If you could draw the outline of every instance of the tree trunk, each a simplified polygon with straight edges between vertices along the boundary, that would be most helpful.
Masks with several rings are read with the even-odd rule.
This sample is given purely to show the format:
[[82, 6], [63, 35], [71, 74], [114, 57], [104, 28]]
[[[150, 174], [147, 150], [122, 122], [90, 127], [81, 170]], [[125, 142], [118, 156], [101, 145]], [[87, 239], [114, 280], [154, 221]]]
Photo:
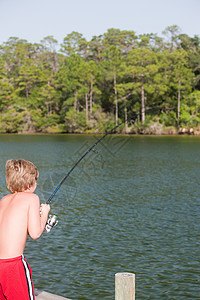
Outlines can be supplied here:
[[86, 123], [88, 123], [88, 96], [86, 92], [85, 96], [85, 100], [86, 110]]
[[145, 103], [144, 90], [144, 86], [142, 82], [141, 95], [141, 99], [142, 113], [142, 124], [146, 123], [145, 122]]
[[91, 80], [90, 91], [90, 120], [92, 115], [93, 101], [93, 80]]
[[124, 111], [125, 115], [125, 133], [127, 133], [127, 100], [125, 100], [125, 107]]
[[179, 78], [178, 87], [178, 102], [177, 117], [178, 121], [180, 117], [180, 107], [181, 93], [181, 82]]
[[114, 86], [115, 100], [115, 124], [118, 125], [118, 105], [117, 94], [116, 79], [116, 71], [114, 71]]

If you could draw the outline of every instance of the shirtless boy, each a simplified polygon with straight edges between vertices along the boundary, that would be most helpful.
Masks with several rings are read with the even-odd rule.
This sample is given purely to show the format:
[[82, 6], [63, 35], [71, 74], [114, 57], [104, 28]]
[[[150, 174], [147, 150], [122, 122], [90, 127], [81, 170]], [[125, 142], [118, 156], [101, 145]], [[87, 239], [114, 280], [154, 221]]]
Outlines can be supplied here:
[[30, 162], [22, 159], [17, 160], [8, 160], [6, 164], [6, 178], [7, 188], [11, 193], [2, 198], [0, 202], [0, 300], [6, 299], [9, 300], [33, 300], [35, 299], [32, 281], [32, 272], [30, 267], [24, 258], [23, 254], [28, 234], [33, 239], [39, 238], [45, 227], [49, 211], [50, 211], [50, 206], [46, 204], [41, 204], [38, 196], [34, 194], [37, 184], [37, 179], [39, 175], [37, 168]]

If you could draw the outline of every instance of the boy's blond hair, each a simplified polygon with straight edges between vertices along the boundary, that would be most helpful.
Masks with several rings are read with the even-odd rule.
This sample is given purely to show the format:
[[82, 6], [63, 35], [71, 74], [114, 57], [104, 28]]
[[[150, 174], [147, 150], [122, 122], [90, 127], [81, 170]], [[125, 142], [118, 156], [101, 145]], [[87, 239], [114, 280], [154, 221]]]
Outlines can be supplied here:
[[6, 181], [8, 190], [12, 192], [21, 192], [34, 185], [35, 181], [38, 179], [39, 173], [37, 169], [34, 164], [28, 161], [21, 159], [17, 160], [8, 160], [6, 163]]

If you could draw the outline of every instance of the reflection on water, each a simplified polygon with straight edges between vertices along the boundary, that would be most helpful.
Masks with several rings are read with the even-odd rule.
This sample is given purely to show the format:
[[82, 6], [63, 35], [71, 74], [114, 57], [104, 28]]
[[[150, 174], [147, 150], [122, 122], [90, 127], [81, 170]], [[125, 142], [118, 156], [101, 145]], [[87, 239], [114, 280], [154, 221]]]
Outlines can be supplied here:
[[[199, 220], [200, 210], [199, 190], [200, 172], [199, 164], [200, 158], [200, 137], [161, 137], [109, 136], [79, 164], [59, 190], [52, 201], [51, 212], [58, 216], [59, 224], [48, 234], [44, 233], [42, 237], [36, 241], [29, 240], [24, 253], [32, 268], [35, 287], [73, 299], [114, 299], [114, 274], [118, 272], [134, 272], [136, 276], [136, 299], [200, 299], [200, 224]], [[61, 180], [83, 153], [96, 141], [97, 137], [85, 135], [20, 136], [10, 135], [1, 135], [0, 140], [1, 185], [0, 190], [2, 197], [6, 192], [4, 173], [6, 159], [15, 158], [23, 158], [33, 161], [39, 169], [40, 173], [38, 184], [37, 193], [42, 201], [46, 201]]]

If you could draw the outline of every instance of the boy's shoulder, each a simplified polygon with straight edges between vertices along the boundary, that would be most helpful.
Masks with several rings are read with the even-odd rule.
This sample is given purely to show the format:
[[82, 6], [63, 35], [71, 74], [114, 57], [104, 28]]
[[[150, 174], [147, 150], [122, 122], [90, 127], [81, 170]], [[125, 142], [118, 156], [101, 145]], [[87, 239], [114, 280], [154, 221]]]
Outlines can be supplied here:
[[30, 200], [34, 200], [38, 201], [39, 199], [38, 195], [34, 194], [36, 193], [28, 192], [20, 192], [16, 194], [17, 198], [19, 198], [24, 199], [28, 201], [28, 200], [32, 201]]
[[4, 209], [8, 208], [14, 210], [12, 209], [17, 209], [28, 210], [32, 207], [33, 209], [33, 207], [37, 209], [40, 207], [40, 202], [39, 198], [36, 194], [32, 193], [20, 192], [16, 192], [18, 193], [9, 194], [3, 197], [0, 202], [0, 209]]
[[10, 199], [12, 200], [16, 200], [14, 199], [19, 200], [17, 199], [24, 201], [22, 200], [30, 201], [32, 200], [39, 201], [39, 197], [35, 193], [29, 192], [17, 192], [15, 193], [9, 194], [3, 197], [2, 200], [5, 201]]

